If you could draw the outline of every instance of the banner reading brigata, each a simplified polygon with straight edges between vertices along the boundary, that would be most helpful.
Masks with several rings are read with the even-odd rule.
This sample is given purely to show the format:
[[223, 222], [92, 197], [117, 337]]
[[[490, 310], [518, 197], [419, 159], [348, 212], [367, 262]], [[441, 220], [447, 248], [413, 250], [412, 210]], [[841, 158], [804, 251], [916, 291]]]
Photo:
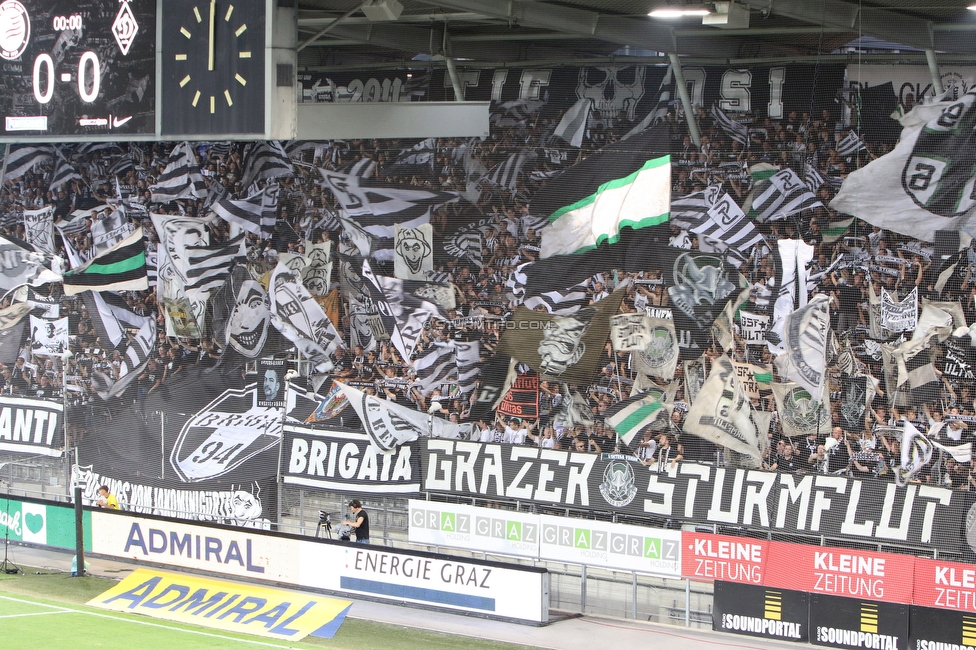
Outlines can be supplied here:
[[316, 429], [294, 425], [285, 425], [284, 432], [281, 467], [281, 475], [285, 484], [339, 491], [346, 493], [392, 494], [414, 494], [420, 491], [419, 443], [411, 442], [400, 445], [387, 454], [381, 452], [366, 433]]

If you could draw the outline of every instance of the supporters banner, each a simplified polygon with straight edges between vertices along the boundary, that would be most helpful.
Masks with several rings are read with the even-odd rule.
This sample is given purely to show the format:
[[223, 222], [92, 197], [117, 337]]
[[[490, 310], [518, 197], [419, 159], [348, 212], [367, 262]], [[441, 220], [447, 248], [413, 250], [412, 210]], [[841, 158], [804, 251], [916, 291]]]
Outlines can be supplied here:
[[531, 371], [516, 377], [512, 386], [496, 409], [497, 413], [504, 415], [533, 419], [538, 418], [539, 392], [539, 378], [537, 373]]
[[[617, 117], [623, 111], [628, 120], [639, 121], [656, 108], [660, 95], [658, 91], [666, 72], [666, 66], [638, 66], [623, 66], [487, 69], [458, 69], [458, 74], [465, 91], [464, 99], [470, 101], [533, 99], [547, 98], [547, 105], [561, 110], [568, 108], [579, 99], [586, 97], [593, 100], [592, 115]], [[726, 112], [752, 112], [758, 116], [779, 119], [788, 117], [790, 113], [834, 108], [834, 96], [844, 83], [844, 65], [796, 65], [731, 69], [723, 66], [683, 67], [684, 78], [689, 87], [690, 99], [694, 105], [708, 107], [716, 104]], [[444, 69], [432, 72], [428, 100], [449, 101], [454, 99], [451, 82]], [[404, 73], [391, 73], [381, 78], [380, 72], [359, 73], [361, 93], [365, 94], [366, 85], [372, 82], [373, 95], [382, 95], [385, 81], [389, 76], [391, 92], [397, 75], [403, 77]], [[809, 79], [818, 78], [816, 88], [811, 91]]]
[[366, 433], [348, 431], [320, 430], [292, 425], [285, 425], [281, 458], [281, 476], [285, 484], [337, 491], [347, 494], [392, 495], [414, 494], [420, 492], [420, 463], [419, 444], [415, 441], [396, 446], [390, 453], [382, 454]]
[[3, 395], [0, 399], [0, 451], [57, 457], [62, 456], [64, 444], [64, 423], [63, 419], [64, 407], [62, 402]]
[[624, 456], [583, 454], [510, 445], [421, 439], [423, 490], [466, 497], [507, 499], [547, 506], [678, 520], [689, 523], [741, 527], [783, 534], [847, 539], [873, 543], [902, 543], [955, 553], [968, 550], [961, 525], [945, 522], [962, 522], [971, 501], [966, 493], [929, 485], [899, 487], [893, 483], [820, 475], [795, 476], [791, 474], [683, 463], [665, 473], [650, 473]]
[[[282, 409], [256, 406], [262, 386], [254, 377], [248, 384], [239, 373], [208, 372], [198, 367], [181, 368], [172, 379], [137, 402], [107, 416], [95, 411], [92, 425], [98, 435], [85, 435], [78, 443], [79, 464], [73, 468], [74, 477], [83, 483], [86, 504], [92, 502], [100, 484], [108, 485], [124, 510], [141, 513], [156, 513], [231, 524], [264, 527], [274, 520], [274, 490], [282, 425]], [[304, 421], [318, 403], [289, 388], [287, 393], [285, 421]], [[69, 410], [69, 417], [85, 421], [83, 406], [77, 412]]]
[[858, 648], [880, 650], [908, 650], [909, 610], [908, 605], [813, 594], [810, 598], [809, 619], [810, 627], [809, 632], [810, 644], [843, 648]]
[[741, 335], [746, 345], [766, 345], [766, 340], [765, 335], [769, 320], [768, 316], [742, 311], [740, 314], [740, 329]]
[[763, 584], [765, 567], [769, 553], [770, 542], [764, 540], [682, 531], [682, 576], [699, 581], [720, 581], [759, 585]]
[[976, 615], [946, 610], [913, 606], [910, 610], [910, 618], [908, 647], [920, 650], [967, 650], [976, 646]]
[[714, 587], [712, 625], [714, 630], [785, 641], [808, 642], [808, 593], [718, 581]]

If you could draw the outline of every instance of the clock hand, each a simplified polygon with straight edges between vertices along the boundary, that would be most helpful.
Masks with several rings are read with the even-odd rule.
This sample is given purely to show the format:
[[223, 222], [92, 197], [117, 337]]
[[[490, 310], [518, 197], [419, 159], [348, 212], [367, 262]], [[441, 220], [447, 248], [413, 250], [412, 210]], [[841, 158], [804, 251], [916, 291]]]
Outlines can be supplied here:
[[216, 0], [211, 0], [210, 3], [209, 26], [209, 33], [208, 50], [209, 54], [208, 63], [208, 71], [214, 71], [214, 31], [216, 7]]

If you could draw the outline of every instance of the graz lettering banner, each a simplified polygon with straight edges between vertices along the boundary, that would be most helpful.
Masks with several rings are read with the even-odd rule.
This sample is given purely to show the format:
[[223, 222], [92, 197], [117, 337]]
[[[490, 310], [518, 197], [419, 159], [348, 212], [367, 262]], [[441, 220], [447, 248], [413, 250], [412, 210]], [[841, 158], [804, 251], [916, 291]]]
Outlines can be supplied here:
[[5, 395], [0, 397], [0, 451], [57, 457], [61, 456], [64, 444], [63, 404], [59, 401], [52, 401]]
[[282, 425], [286, 417], [303, 422], [316, 405], [289, 389], [286, 409], [258, 406], [262, 388], [258, 383], [245, 383], [238, 373], [207, 372], [194, 366], [181, 370], [178, 378], [111, 416], [96, 409], [90, 415], [80, 412], [70, 417], [91, 417], [97, 434], [84, 436], [78, 446], [79, 462], [73, 469], [74, 478], [83, 484], [86, 503], [92, 502], [100, 485], [107, 484], [124, 511], [166, 515], [265, 528], [275, 519], [273, 510], [276, 505], [274, 490]]
[[[640, 120], [655, 107], [660, 95], [658, 91], [666, 70], [666, 66], [622, 65], [623, 66], [486, 69], [458, 69], [459, 80], [464, 90], [464, 99], [470, 101], [545, 100], [555, 108], [565, 109], [583, 97], [593, 99], [593, 111], [607, 113], [616, 119], [623, 111], [629, 120]], [[692, 103], [707, 107], [715, 104], [727, 112], [750, 112], [775, 119], [787, 118], [791, 112], [811, 111], [809, 79], [816, 75], [818, 81], [813, 106], [816, 111], [833, 107], [833, 97], [844, 84], [844, 65], [834, 65], [787, 65], [746, 69], [732, 69], [719, 66], [685, 67], [683, 71]], [[444, 70], [435, 70], [429, 75], [392, 69], [385, 71], [306, 74], [299, 77], [305, 102], [334, 102], [449, 101], [454, 99], [451, 80]]]
[[284, 428], [281, 474], [285, 484], [351, 493], [385, 494], [398, 495], [419, 493], [421, 480], [419, 443], [415, 441], [396, 446], [389, 454], [380, 453], [367, 434], [356, 432], [324, 431], [287, 424]]
[[421, 441], [423, 490], [483, 498], [498, 498], [577, 509], [771, 531], [781, 533], [930, 547], [949, 553], [969, 552], [962, 532], [969, 501], [963, 492], [927, 485], [900, 486], [875, 480], [857, 480], [835, 476], [790, 474], [682, 463], [663, 473], [652, 473], [628, 456], [601, 455], [496, 444], [428, 439]]

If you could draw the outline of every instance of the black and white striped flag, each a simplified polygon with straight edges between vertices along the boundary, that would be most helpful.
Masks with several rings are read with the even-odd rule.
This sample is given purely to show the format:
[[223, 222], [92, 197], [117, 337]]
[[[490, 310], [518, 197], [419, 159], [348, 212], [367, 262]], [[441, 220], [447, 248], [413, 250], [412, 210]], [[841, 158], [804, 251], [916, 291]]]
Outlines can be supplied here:
[[455, 358], [458, 374], [458, 383], [461, 394], [466, 395], [475, 389], [481, 371], [480, 354], [480, 345], [478, 341], [455, 341]]
[[805, 162], [804, 178], [804, 182], [811, 191], [816, 192], [826, 181], [824, 176], [820, 172], [817, 167], [809, 162]]
[[690, 230], [698, 236], [700, 250], [707, 252], [725, 253], [726, 248], [737, 251], [746, 257], [752, 247], [763, 240], [763, 236], [735, 202], [727, 192], [717, 200], [707, 212], [708, 221]]
[[224, 243], [214, 246], [186, 246], [188, 269], [187, 274], [188, 282], [186, 290], [198, 290], [202, 292], [212, 291], [221, 287], [230, 275], [230, 271], [234, 261], [246, 257], [246, 241], [243, 232]]
[[14, 144], [8, 146], [5, 159], [6, 169], [4, 173], [3, 180], [20, 177], [39, 163], [46, 162], [53, 160], [55, 153], [54, 147], [50, 145]]
[[747, 126], [733, 120], [714, 104], [711, 110], [711, 114], [718, 126], [733, 140], [739, 142], [745, 146], [749, 145], [749, 132]]
[[287, 154], [279, 141], [267, 141], [254, 144], [246, 157], [242, 179], [242, 187], [249, 187], [252, 183], [262, 180], [269, 180], [282, 177], [294, 177], [294, 168]]
[[431, 137], [423, 140], [412, 147], [402, 150], [397, 158], [389, 168], [384, 170], [384, 173], [402, 176], [418, 175], [430, 177], [433, 173], [436, 154], [436, 139]]
[[592, 102], [587, 96], [578, 101], [565, 112], [552, 134], [574, 147], [581, 147], [585, 133]]
[[866, 150], [866, 146], [857, 133], [851, 129], [846, 136], [837, 142], [836, 150], [839, 157], [844, 158], [851, 156], [860, 151]]
[[134, 168], [134, 164], [130, 155], [123, 155], [111, 165], [108, 171], [109, 175], [116, 177]]
[[756, 191], [749, 215], [760, 222], [783, 219], [804, 210], [824, 206], [815, 195], [791, 169], [785, 169], [777, 172], [769, 177], [768, 184]]
[[523, 304], [527, 307], [534, 310], [540, 307], [544, 308], [547, 313], [559, 315], [569, 315], [575, 313], [588, 304], [589, 300], [586, 284], [578, 284], [568, 289], [559, 291], [551, 291], [527, 298]]
[[417, 379], [421, 386], [422, 392], [426, 394], [457, 377], [458, 368], [455, 358], [455, 348], [454, 341], [448, 342], [436, 342], [418, 355], [413, 362]]
[[81, 181], [81, 175], [66, 159], [60, 158], [54, 165], [54, 169], [51, 173], [51, 181], [48, 185], [48, 189], [53, 192], [66, 183], [70, 181]]
[[184, 142], [177, 145], [172, 151], [163, 172], [155, 185], [150, 186], [151, 198], [153, 202], [165, 203], [184, 198], [196, 198], [203, 199], [207, 197], [208, 191], [206, 183], [202, 175], [193, 150], [188, 142]]
[[690, 194], [683, 197], [672, 199], [671, 204], [670, 220], [674, 225], [687, 230], [700, 226], [709, 220], [708, 212], [721, 194], [721, 185], [712, 185], [701, 191]]
[[504, 161], [500, 163], [491, 170], [485, 180], [494, 185], [507, 189], [514, 194], [516, 192], [518, 177], [525, 163], [536, 158], [537, 154], [534, 150], [524, 149], [523, 150], [513, 153]]
[[82, 180], [81, 176], [75, 168], [63, 157], [59, 157], [55, 164], [49, 185], [49, 190], [53, 192], [69, 181], [74, 180]]
[[261, 236], [269, 235], [275, 224], [277, 210], [278, 190], [278, 184], [267, 185], [263, 190], [241, 200], [233, 199], [219, 200], [211, 206], [211, 210], [221, 218], [230, 223], [236, 224], [247, 232]]

